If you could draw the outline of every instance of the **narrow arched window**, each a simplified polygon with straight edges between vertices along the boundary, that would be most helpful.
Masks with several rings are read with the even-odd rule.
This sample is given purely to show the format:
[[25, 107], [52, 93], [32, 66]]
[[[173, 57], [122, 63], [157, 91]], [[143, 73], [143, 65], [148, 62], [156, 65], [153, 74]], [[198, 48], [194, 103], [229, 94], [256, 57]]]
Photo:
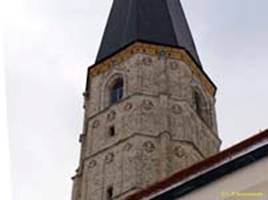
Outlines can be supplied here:
[[193, 105], [196, 112], [199, 116], [200, 117], [203, 119], [202, 114], [201, 100], [199, 94], [196, 92], [194, 92], [193, 101], [194, 101], [193, 104], [195, 105]]
[[194, 91], [193, 94], [193, 108], [196, 113], [199, 117], [208, 127], [212, 127], [213, 125], [212, 119], [212, 115], [209, 102], [207, 100], [206, 102], [205, 96], [201, 95], [203, 94], [197, 91]]
[[120, 100], [121, 98], [122, 100], [123, 94], [123, 89], [124, 83], [122, 78], [118, 78], [118, 80], [117, 78], [111, 88], [110, 93], [110, 103], [112, 104]]

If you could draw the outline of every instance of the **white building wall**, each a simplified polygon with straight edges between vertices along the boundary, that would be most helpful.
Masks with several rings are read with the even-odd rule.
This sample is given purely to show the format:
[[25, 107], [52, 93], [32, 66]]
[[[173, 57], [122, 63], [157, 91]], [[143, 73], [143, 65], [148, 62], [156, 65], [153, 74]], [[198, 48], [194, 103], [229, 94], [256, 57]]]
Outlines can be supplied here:
[[[178, 200], [236, 200], [240, 199], [253, 200], [268, 200], [268, 157], [263, 159], [245, 167], [239, 170], [229, 174], [207, 185], [184, 196], [177, 199]], [[263, 195], [257, 195], [257, 193], [263, 193]], [[238, 195], [247, 195], [247, 196], [242, 197]], [[239, 193], [241, 194], [232, 194], [233, 192]], [[253, 195], [252, 197], [248, 196], [248, 195]]]

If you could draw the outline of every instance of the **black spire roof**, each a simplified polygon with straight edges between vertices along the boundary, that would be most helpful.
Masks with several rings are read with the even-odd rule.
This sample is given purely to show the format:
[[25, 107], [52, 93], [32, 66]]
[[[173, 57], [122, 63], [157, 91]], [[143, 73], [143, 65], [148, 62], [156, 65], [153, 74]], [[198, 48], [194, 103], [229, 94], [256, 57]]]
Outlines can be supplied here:
[[97, 62], [98, 62], [110, 56], [117, 51], [135, 41], [141, 41], [183, 48], [188, 51], [195, 61], [201, 68], [201, 63], [185, 16], [180, 0], [114, 0], [112, 8], [97, 57]]

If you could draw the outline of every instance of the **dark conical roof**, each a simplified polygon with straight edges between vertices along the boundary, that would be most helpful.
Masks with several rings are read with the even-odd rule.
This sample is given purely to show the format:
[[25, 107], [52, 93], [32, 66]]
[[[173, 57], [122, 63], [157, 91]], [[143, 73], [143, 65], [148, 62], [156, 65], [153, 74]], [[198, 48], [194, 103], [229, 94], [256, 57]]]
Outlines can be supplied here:
[[185, 16], [181, 5], [180, 0], [114, 0], [111, 12], [108, 21], [97, 57], [97, 62], [98, 62], [110, 56], [117, 51], [135, 41], [141, 41], [183, 48], [187, 50], [193, 58], [197, 64], [201, 67], [201, 63]]

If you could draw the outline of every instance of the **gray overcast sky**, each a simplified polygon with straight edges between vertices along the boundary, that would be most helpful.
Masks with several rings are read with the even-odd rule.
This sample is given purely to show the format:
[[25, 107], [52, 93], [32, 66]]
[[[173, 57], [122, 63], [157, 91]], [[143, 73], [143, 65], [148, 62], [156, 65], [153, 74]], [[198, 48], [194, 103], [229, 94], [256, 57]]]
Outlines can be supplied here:
[[[12, 166], [13, 200], [57, 200], [70, 199], [71, 189], [71, 178], [78, 163], [79, 151], [78, 135], [81, 131], [83, 111], [82, 106], [82, 94], [85, 84], [87, 66], [93, 64], [109, 12], [112, 0], [101, 1], [91, 0], [9, 0], [7, 4], [8, 18], [5, 27], [5, 51], [9, 125]], [[217, 100], [217, 108], [219, 131], [225, 148], [258, 132], [268, 127], [268, 79], [268, 21], [268, 0], [182, 0], [184, 7], [205, 70], [218, 87]]]

